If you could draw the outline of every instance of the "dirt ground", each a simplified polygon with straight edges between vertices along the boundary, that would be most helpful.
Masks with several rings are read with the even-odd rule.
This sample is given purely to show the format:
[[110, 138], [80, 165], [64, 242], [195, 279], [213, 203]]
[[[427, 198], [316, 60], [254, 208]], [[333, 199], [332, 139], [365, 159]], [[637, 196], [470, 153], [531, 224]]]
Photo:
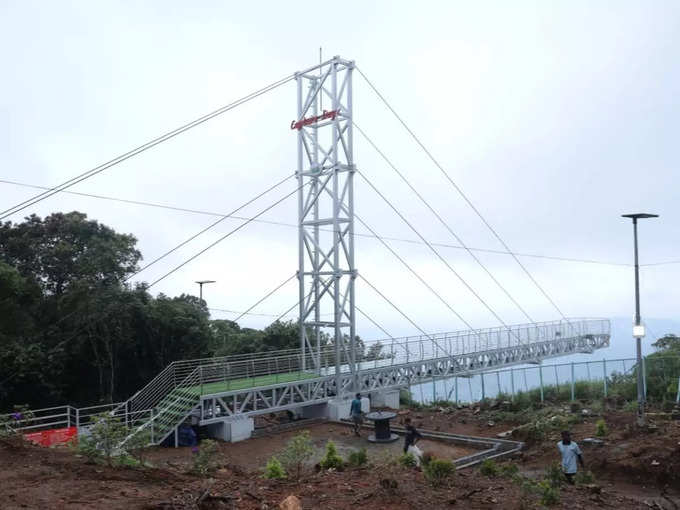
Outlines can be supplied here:
[[[502, 477], [486, 478], [475, 468], [460, 470], [446, 487], [434, 488], [428, 486], [421, 471], [401, 467], [388, 459], [399, 452], [402, 443], [369, 446], [364, 439], [353, 437], [346, 426], [333, 424], [319, 424], [307, 427], [320, 451], [328, 438], [334, 439], [342, 455], [362, 444], [368, 448], [369, 466], [340, 472], [316, 470], [311, 466], [300, 482], [264, 480], [259, 470], [297, 431], [291, 430], [234, 444], [220, 444], [219, 468], [206, 479], [186, 472], [193, 456], [189, 448], [169, 449], [155, 448], [149, 455], [153, 468], [115, 468], [89, 464], [68, 449], [49, 449], [33, 446], [0, 446], [0, 509], [178, 509], [199, 508], [274, 509], [289, 494], [297, 495], [305, 509], [432, 509], [455, 508], [476, 509], [502, 507], [506, 509], [540, 508], [537, 497], [524, 493], [518, 483]], [[552, 508], [584, 509], [597, 508], [676, 510], [680, 505], [680, 426], [677, 422], [658, 419], [654, 430], [641, 432], [632, 427], [634, 417], [629, 413], [612, 411], [603, 415], [610, 430], [602, 446], [586, 447], [582, 440], [595, 435], [595, 416], [572, 426], [573, 438], [582, 444], [587, 467], [595, 474], [595, 485], [562, 488], [560, 502]], [[400, 421], [408, 414], [421, 429], [492, 437], [519, 424], [494, 420], [491, 411], [443, 409], [439, 410], [401, 412]], [[526, 477], [541, 477], [547, 465], [556, 460], [555, 445], [559, 438], [552, 435], [528, 447], [518, 458], [512, 460]], [[423, 446], [451, 459], [471, 452], [435, 443]]]

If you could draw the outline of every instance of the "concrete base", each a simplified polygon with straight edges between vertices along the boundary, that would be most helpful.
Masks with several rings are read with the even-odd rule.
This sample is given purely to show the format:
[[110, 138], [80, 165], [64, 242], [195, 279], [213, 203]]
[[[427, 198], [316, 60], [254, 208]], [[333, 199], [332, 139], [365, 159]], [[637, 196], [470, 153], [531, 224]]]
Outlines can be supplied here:
[[372, 394], [372, 404], [376, 407], [385, 407], [393, 409], [399, 409], [399, 390], [386, 390], [388, 391], [383, 391]]
[[227, 442], [238, 442], [250, 438], [254, 429], [254, 419], [247, 417], [230, 417], [221, 422], [214, 423], [206, 425], [208, 437], [221, 440]]

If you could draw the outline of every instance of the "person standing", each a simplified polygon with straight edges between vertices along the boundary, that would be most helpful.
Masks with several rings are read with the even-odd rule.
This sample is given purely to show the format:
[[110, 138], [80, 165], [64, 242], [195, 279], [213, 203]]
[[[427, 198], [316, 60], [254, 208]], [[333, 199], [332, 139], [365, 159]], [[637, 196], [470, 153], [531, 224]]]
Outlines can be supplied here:
[[417, 442], [422, 436], [412, 424], [411, 422], [411, 418], [407, 417], [405, 420], [405, 427], [406, 431], [403, 451], [406, 455], [410, 446], [415, 446]]
[[358, 437], [360, 437], [360, 428], [363, 422], [363, 417], [361, 401], [361, 394], [357, 393], [351, 403], [350, 412], [350, 416], [353, 422], [354, 433]]
[[562, 440], [556, 444], [557, 446], [562, 458], [562, 469], [568, 483], [572, 485], [574, 484], [574, 477], [577, 472], [578, 468], [577, 462], [582, 466], [580, 467], [585, 468], [581, 451], [577, 443], [571, 440], [571, 436], [569, 431], [561, 431]]

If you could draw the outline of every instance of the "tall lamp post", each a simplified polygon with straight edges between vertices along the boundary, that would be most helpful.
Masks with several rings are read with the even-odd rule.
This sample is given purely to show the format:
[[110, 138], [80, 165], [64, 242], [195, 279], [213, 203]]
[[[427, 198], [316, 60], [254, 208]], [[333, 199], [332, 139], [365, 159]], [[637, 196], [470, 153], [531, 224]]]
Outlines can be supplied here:
[[199, 295], [201, 302], [203, 299], [203, 291], [202, 293], [203, 285], [206, 284], [215, 283], [215, 281], [211, 280], [203, 280], [199, 281], [194, 282], [198, 284], [199, 284]]
[[645, 327], [641, 324], [640, 309], [639, 284], [638, 240], [637, 231], [637, 225], [638, 219], [655, 218], [659, 215], [645, 213], [623, 214], [622, 217], [631, 218], [633, 222], [634, 244], [635, 285], [635, 304], [636, 308], [635, 315], [635, 322], [633, 328], [633, 336], [636, 340], [637, 360], [637, 397], [638, 401], [637, 422], [638, 426], [645, 426], [645, 403], [641, 341], [645, 334]]

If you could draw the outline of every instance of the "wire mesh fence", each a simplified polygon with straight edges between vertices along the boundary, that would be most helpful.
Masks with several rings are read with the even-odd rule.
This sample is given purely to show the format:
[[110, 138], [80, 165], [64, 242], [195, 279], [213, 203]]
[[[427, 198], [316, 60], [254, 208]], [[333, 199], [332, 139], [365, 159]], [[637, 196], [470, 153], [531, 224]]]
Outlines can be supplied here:
[[651, 356], [644, 359], [640, 368], [636, 360], [632, 358], [564, 363], [547, 365], [525, 366], [465, 376], [436, 379], [410, 387], [411, 397], [419, 403], [428, 404], [438, 401], [449, 401], [457, 403], [472, 403], [487, 399], [497, 399], [512, 400], [520, 398], [538, 401], [565, 401], [608, 398], [623, 402], [637, 400], [637, 371], [642, 370], [646, 400], [650, 403], [657, 404], [671, 403], [676, 404], [680, 402], [680, 356]]

